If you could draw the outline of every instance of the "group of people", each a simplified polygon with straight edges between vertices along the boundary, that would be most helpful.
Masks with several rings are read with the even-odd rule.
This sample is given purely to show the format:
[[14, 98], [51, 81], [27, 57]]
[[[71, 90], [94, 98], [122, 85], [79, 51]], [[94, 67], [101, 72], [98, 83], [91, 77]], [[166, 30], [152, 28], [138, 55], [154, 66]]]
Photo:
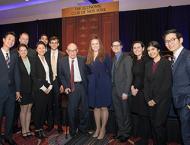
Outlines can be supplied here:
[[[160, 52], [161, 48], [160, 44], [156, 41], [149, 42], [146, 48], [142, 41], [134, 41], [132, 45], [132, 49], [130, 54], [122, 52], [123, 45], [119, 39], [112, 42], [111, 47], [114, 54], [113, 59], [106, 54], [102, 43], [99, 37], [95, 36], [90, 39], [87, 57], [78, 55], [78, 49], [75, 43], [69, 43], [66, 49], [67, 56], [64, 56], [62, 52], [58, 50], [59, 44], [59, 40], [56, 36], [52, 36], [49, 40], [49, 44], [50, 48], [47, 48], [48, 41], [45, 34], [36, 45], [36, 51], [28, 47], [29, 36], [26, 32], [21, 34], [19, 40], [20, 43], [16, 50], [10, 51], [15, 42], [15, 34], [9, 31], [3, 38], [3, 45], [0, 52], [0, 62], [2, 67], [0, 70], [1, 79], [0, 77], [0, 119], [4, 114], [6, 117], [6, 125], [4, 137], [0, 136], [0, 145], [3, 145], [4, 141], [12, 145], [17, 143], [12, 138], [12, 127], [14, 115], [15, 96], [20, 105], [20, 120], [22, 128], [22, 136], [25, 137], [33, 135], [29, 129], [31, 117], [31, 108], [34, 107], [32, 114], [35, 127], [35, 136], [40, 139], [46, 137], [43, 126], [46, 119], [50, 128], [55, 124], [58, 125], [58, 130], [61, 130], [60, 113], [60, 103], [59, 101], [60, 93], [65, 93], [68, 97], [68, 108], [69, 130], [70, 136], [73, 137], [79, 134], [88, 134], [89, 122], [89, 108], [93, 108], [94, 117], [96, 128], [92, 136], [100, 140], [103, 139], [106, 133], [106, 127], [109, 116], [109, 109], [113, 106], [117, 127], [117, 135], [114, 137], [120, 142], [125, 142], [133, 135], [135, 129], [143, 130], [139, 144], [148, 145], [149, 132], [148, 127], [151, 127], [153, 141], [155, 145], [167, 145], [166, 125], [167, 117], [173, 99], [173, 101], [181, 122], [181, 132], [184, 145], [190, 145], [190, 73], [190, 52], [183, 47], [183, 38], [181, 34], [174, 29], [164, 32], [163, 38], [166, 46], [174, 55], [170, 61], [162, 56]], [[134, 125], [131, 113], [135, 113], [138, 123]], [[46, 41], [42, 39], [44, 36]]]

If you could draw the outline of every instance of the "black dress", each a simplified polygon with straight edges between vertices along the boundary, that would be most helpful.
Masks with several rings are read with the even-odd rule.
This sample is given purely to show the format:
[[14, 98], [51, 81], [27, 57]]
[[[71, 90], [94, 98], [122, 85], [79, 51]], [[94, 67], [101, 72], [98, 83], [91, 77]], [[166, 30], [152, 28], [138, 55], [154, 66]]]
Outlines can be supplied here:
[[[20, 88], [20, 92], [22, 97], [20, 101], [20, 105], [25, 105], [33, 103], [32, 90], [32, 81], [31, 74], [28, 74], [27, 70], [22, 59], [19, 56], [19, 67], [21, 82]], [[28, 58], [30, 65], [30, 71], [32, 68], [32, 61], [28, 56]]]
[[148, 115], [147, 111], [148, 113], [148, 108], [147, 104], [145, 100], [144, 93], [144, 77], [145, 69], [145, 65], [149, 60], [149, 58], [145, 57], [141, 58], [143, 59], [138, 60], [134, 60], [133, 62], [133, 66], [132, 70], [133, 74], [133, 81], [132, 85], [139, 90], [136, 96], [132, 96], [132, 107], [131, 109], [133, 113], [136, 113], [140, 115], [146, 116]]

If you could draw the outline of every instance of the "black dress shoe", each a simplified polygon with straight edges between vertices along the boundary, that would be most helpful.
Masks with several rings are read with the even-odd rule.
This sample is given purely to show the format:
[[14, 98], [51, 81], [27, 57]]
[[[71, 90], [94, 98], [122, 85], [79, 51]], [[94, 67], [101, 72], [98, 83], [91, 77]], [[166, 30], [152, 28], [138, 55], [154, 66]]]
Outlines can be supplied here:
[[63, 134], [63, 130], [62, 127], [58, 127], [57, 132], [61, 134], [62, 132]]
[[120, 136], [118, 140], [120, 141], [118, 142], [124, 143], [122, 142], [126, 142], [129, 138], [130, 137]]
[[10, 145], [17, 145], [17, 143], [11, 138], [6, 138], [5, 136], [4, 141]]
[[43, 130], [40, 130], [40, 133], [43, 138], [46, 138], [47, 137]]
[[0, 141], [0, 145], [4, 145], [3, 141], [1, 139]]
[[40, 131], [35, 131], [35, 136], [39, 139], [43, 139], [44, 137], [42, 135]]

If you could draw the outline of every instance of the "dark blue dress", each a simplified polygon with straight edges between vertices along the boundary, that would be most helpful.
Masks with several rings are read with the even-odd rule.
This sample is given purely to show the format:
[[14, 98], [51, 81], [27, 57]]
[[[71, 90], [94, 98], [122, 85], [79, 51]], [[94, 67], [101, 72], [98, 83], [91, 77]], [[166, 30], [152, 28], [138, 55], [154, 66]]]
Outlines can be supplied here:
[[109, 107], [111, 104], [111, 97], [112, 93], [111, 88], [111, 58], [107, 56], [106, 56], [103, 62], [102, 62], [97, 59], [95, 61], [88, 65], [89, 74], [88, 75], [88, 90], [89, 106], [94, 108], [97, 107]]

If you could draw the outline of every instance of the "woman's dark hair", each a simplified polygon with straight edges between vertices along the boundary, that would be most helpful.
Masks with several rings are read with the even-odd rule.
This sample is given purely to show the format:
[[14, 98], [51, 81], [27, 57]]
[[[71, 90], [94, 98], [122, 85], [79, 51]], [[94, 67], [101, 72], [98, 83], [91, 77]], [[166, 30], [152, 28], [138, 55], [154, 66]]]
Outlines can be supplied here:
[[134, 44], [139, 43], [140, 44], [143, 49], [144, 47], [144, 50], [142, 56], [142, 57], [147, 56], [147, 52], [145, 48], [145, 44], [141, 41], [135, 40], [137, 41], [133, 41], [131, 49], [131, 55], [133, 59], [137, 59], [136, 55], [133, 53], [133, 48]]
[[156, 41], [150, 41], [147, 46], [147, 48], [151, 46], [152, 46], [158, 49], [159, 50], [161, 50], [161, 48], [160, 44]]
[[46, 47], [45, 43], [43, 41], [39, 41], [38, 43], [37, 41], [36, 47], [37, 49], [38, 45], [44, 45], [44, 47]]
[[19, 44], [17, 48], [18, 51], [20, 48], [21, 47], [25, 47], [28, 51], [28, 46], [24, 44]]
[[173, 33], [177, 35], [175, 36], [179, 39], [183, 37], [182, 34], [175, 29], [170, 29], [166, 31], [165, 31], [162, 37], [165, 41], [166, 34], [167, 35], [171, 33]]

